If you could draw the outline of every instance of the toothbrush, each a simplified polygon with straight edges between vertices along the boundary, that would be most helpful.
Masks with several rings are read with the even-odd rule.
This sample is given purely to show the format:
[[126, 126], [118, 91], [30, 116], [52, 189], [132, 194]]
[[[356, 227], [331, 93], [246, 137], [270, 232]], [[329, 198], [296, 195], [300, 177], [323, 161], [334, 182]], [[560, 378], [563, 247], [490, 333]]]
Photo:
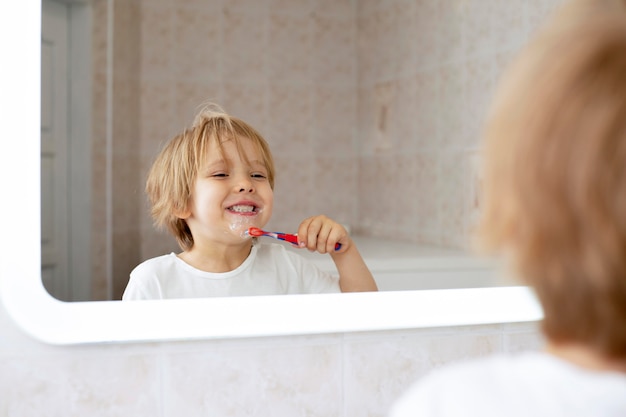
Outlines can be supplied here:
[[[254, 237], [258, 237], [265, 236], [289, 242], [295, 245], [298, 245], [298, 239], [297, 235], [277, 232], [271, 232], [265, 231], [259, 228], [251, 227], [247, 230], [247, 234]], [[342, 244], [338, 243], [335, 246], [335, 251], [340, 250]]]

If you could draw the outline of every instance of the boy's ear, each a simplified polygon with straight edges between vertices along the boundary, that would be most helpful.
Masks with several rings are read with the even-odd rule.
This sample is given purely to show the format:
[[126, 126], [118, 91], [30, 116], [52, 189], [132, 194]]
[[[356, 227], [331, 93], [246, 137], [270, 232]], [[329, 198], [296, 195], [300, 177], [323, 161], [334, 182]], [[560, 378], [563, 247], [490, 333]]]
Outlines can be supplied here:
[[179, 208], [175, 208], [173, 212], [174, 216], [175, 216], [183, 220], [187, 219], [191, 214], [191, 212], [188, 208], [188, 206], [184, 206], [186, 207]]

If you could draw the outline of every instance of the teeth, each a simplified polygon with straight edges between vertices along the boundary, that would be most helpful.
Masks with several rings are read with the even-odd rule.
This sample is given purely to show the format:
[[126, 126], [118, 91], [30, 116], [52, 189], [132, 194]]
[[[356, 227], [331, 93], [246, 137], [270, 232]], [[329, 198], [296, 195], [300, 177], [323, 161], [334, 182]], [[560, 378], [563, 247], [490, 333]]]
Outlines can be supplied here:
[[253, 212], [254, 210], [254, 206], [250, 205], [237, 205], [230, 207], [230, 210], [236, 212], [244, 213], [245, 212]]

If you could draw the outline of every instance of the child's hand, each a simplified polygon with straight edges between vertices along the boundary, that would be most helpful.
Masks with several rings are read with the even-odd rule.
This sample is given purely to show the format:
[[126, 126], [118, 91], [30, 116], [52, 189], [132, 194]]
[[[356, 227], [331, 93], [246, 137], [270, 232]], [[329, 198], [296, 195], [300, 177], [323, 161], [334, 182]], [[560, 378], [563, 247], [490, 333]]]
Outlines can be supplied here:
[[[319, 215], [305, 219], [300, 225], [298, 229], [298, 236], [301, 246], [320, 253], [338, 253], [345, 252], [349, 247], [351, 240], [346, 229], [339, 223], [323, 215]], [[335, 252], [335, 244], [341, 243], [341, 248]]]
[[[373, 277], [348, 232], [342, 225], [323, 215], [306, 218], [298, 227], [298, 238], [301, 246], [320, 253], [330, 253], [339, 274], [339, 284], [342, 292], [367, 291], [377, 291], [377, 286]], [[342, 247], [337, 251], [333, 250], [338, 242]]]

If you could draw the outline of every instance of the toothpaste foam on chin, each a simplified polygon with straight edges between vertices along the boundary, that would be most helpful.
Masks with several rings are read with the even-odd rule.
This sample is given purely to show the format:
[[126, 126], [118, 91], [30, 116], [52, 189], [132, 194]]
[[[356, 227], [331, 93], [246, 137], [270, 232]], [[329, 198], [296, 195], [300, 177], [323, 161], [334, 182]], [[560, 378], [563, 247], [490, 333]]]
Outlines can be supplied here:
[[[241, 238], [245, 240], [251, 237], [248, 233], [248, 229], [253, 226], [255, 226], [254, 221], [254, 217], [241, 216], [237, 216], [237, 218], [232, 221], [229, 226], [229, 233], [233, 232], [238, 233]], [[259, 209], [257, 213], [261, 213], [263, 209]]]

